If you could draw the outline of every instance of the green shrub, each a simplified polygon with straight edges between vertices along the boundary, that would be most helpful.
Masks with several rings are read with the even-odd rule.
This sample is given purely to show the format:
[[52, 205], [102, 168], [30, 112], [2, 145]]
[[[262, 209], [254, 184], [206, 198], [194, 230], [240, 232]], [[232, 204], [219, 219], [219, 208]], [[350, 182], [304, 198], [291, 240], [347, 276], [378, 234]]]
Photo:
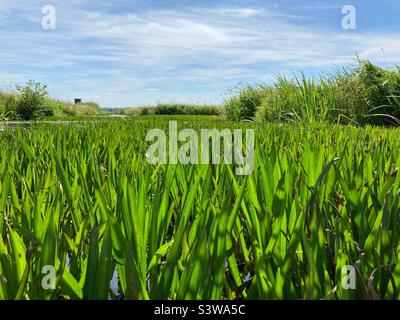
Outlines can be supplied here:
[[53, 109], [51, 105], [44, 104], [35, 114], [36, 118], [51, 117], [55, 116], [55, 109]]
[[24, 86], [17, 86], [17, 89], [21, 96], [16, 110], [18, 114], [22, 119], [26, 120], [30, 120], [36, 117], [40, 116], [47, 94], [47, 86], [41, 84], [37, 82], [31, 80]]
[[96, 102], [88, 102], [75, 105], [71, 103], [51, 98], [47, 96], [47, 86], [41, 84], [30, 80], [25, 86], [17, 86], [17, 93], [10, 93], [0, 92], [0, 118], [19, 120], [19, 119], [28, 120], [47, 117], [60, 116], [86, 116], [99, 115], [103, 112], [101, 108]]

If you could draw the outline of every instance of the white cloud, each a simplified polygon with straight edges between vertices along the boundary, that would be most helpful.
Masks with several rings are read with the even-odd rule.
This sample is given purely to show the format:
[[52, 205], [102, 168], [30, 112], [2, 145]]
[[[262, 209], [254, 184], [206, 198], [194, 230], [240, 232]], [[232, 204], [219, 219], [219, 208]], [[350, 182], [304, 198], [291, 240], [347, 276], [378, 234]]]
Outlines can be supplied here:
[[[312, 26], [304, 27], [292, 22], [290, 18], [264, 10], [236, 8], [220, 8], [214, 9], [190, 8], [179, 12], [162, 10], [145, 12], [140, 14], [127, 14], [113, 15], [102, 13], [82, 13], [81, 19], [70, 24], [71, 35], [96, 39], [104, 44], [111, 43], [117, 47], [105, 52], [99, 59], [119, 59], [130, 65], [137, 63], [150, 65], [166, 63], [176, 65], [215, 59], [224, 64], [280, 63], [296, 67], [323, 66], [346, 62], [354, 57], [355, 52], [363, 53], [381, 48], [376, 46], [380, 44], [390, 53], [388, 59], [394, 61], [400, 61], [400, 53], [396, 54], [397, 46], [400, 33], [389, 33], [383, 32], [365, 33], [359, 32], [349, 35], [346, 31], [322, 30]], [[247, 14], [250, 19], [239, 19]]]

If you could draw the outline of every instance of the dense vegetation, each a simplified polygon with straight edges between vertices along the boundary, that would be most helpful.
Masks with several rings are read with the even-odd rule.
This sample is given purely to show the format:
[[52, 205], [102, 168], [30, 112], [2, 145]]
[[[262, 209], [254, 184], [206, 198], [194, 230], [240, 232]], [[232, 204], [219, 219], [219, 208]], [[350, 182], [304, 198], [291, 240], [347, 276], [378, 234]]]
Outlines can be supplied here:
[[[149, 117], [138, 120], [119, 120], [61, 125], [34, 124], [28, 129], [4, 130], [0, 140], [0, 283], [0, 299], [108, 299], [240, 299], [323, 299], [399, 298], [400, 274], [399, 228], [400, 194], [400, 149], [399, 130], [334, 126], [288, 126], [239, 124], [243, 129], [251, 127], [256, 130], [255, 172], [247, 177], [234, 176], [234, 166], [226, 165], [197, 166], [171, 165], [150, 166], [145, 159], [147, 145], [144, 138], [150, 128], [167, 129], [168, 121]], [[214, 122], [207, 119], [180, 121], [178, 125], [195, 129], [237, 127], [236, 123]], [[357, 271], [357, 290], [344, 290], [341, 285], [344, 265], [353, 265]], [[42, 290], [42, 268], [48, 264], [56, 267], [56, 290]], [[118, 274], [116, 290], [109, 290], [114, 271]]]
[[124, 109], [121, 109], [117, 112], [120, 114], [132, 116], [162, 115], [200, 115], [217, 116], [223, 114], [224, 110], [222, 106], [199, 105], [177, 104], [158, 104], [157, 106], [153, 107], [128, 108]]
[[52, 116], [97, 116], [103, 114], [115, 114], [131, 116], [166, 115], [185, 115], [224, 116], [233, 121], [241, 121], [245, 120], [261, 122], [273, 122], [278, 123], [293, 122], [307, 124], [323, 123], [391, 126], [400, 124], [400, 67], [390, 70], [385, 70], [372, 64], [368, 61], [360, 61], [355, 68], [344, 68], [334, 73], [308, 79], [305, 75], [289, 77], [279, 76], [273, 84], [262, 84], [243, 88], [226, 100], [224, 106], [177, 104], [159, 104], [154, 107], [126, 108], [102, 111], [96, 103], [73, 104], [52, 99], [47, 96], [47, 87], [31, 81], [24, 87], [17, 87], [17, 93], [4, 93], [0, 91], [0, 118], [5, 119], [28, 120]]
[[264, 84], [254, 87], [247, 87], [241, 90], [235, 95], [226, 101], [226, 109], [229, 120], [241, 120], [248, 119], [260, 121], [274, 122], [323, 123], [336, 123], [360, 125], [370, 124], [379, 125], [400, 125], [400, 67], [393, 70], [384, 70], [367, 61], [360, 61], [357, 67], [350, 69], [344, 69], [332, 74], [310, 79], [303, 76], [295, 76], [291, 79], [280, 75], [276, 82], [270, 85]]
[[131, 116], [166, 115], [173, 115], [218, 116], [224, 114], [224, 110], [223, 106], [203, 105], [179, 104], [160, 104], [154, 107], [125, 108], [113, 109], [101, 109], [97, 103], [89, 102], [75, 104], [50, 98], [47, 91], [47, 86], [41, 84], [33, 81], [29, 81], [25, 86], [16, 86], [16, 92], [12, 93], [0, 91], [0, 120], [28, 120], [41, 119], [49, 117], [77, 117], [109, 115], [111, 114]]
[[41, 84], [30, 80], [25, 86], [16, 86], [16, 92], [12, 93], [4, 92], [0, 91], [0, 120], [30, 120], [56, 116], [91, 116], [100, 115], [102, 112], [100, 106], [93, 102], [89, 102], [78, 104], [74, 104], [53, 99], [48, 96], [47, 86]]

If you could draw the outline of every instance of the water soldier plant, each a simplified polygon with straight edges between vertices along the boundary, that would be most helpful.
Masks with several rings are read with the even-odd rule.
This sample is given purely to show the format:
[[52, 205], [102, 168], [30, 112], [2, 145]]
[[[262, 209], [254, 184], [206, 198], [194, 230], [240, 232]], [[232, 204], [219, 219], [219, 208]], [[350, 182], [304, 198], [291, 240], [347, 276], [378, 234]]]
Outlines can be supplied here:
[[[400, 282], [399, 251], [400, 152], [399, 129], [358, 128], [337, 126], [256, 125], [204, 120], [178, 121], [179, 129], [188, 127], [199, 132], [204, 128], [255, 128], [255, 169], [251, 175], [242, 177], [234, 174], [234, 165], [218, 164], [212, 165], [150, 164], [144, 159], [147, 148], [145, 133], [156, 127], [167, 131], [169, 119], [146, 118], [100, 122], [84, 122], [61, 125], [36, 124], [29, 128], [5, 129], [0, 135], [0, 299], [365, 299], [369, 298], [398, 299]], [[351, 265], [356, 271], [356, 286], [354, 290], [345, 290], [342, 269]], [[55, 281], [54, 291], [42, 283], [50, 275], [48, 266], [54, 267]]]

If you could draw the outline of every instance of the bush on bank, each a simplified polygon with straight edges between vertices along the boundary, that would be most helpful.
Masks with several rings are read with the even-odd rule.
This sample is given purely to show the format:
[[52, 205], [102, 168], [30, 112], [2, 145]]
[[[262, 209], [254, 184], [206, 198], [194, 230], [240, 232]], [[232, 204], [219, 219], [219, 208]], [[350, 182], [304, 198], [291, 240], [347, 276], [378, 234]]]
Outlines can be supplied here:
[[0, 91], [0, 120], [32, 120], [55, 116], [75, 116], [100, 115], [102, 111], [99, 105], [93, 102], [74, 104], [67, 102], [54, 99], [48, 96], [47, 86], [35, 81], [29, 80], [25, 86], [16, 86], [16, 91], [11, 93]]

